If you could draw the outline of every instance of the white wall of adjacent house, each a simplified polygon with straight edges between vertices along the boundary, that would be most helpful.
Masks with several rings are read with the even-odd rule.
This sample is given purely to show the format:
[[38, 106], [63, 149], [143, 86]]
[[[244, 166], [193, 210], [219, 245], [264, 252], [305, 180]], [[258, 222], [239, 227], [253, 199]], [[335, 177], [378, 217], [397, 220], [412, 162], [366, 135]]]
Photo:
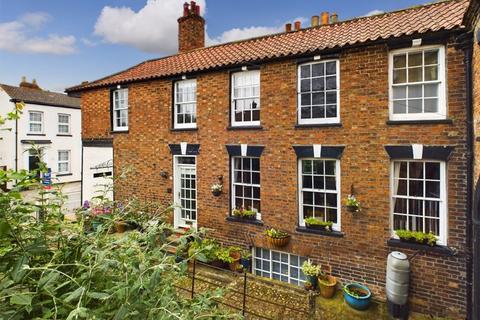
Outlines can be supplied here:
[[[82, 150], [81, 139], [81, 109], [27, 103], [21, 113], [20, 118], [16, 121], [9, 122], [4, 126], [13, 130], [0, 131], [0, 166], [4, 166], [8, 169], [31, 169], [30, 152], [32, 145], [42, 150], [42, 160], [52, 172], [52, 184], [61, 189], [66, 198], [64, 206], [66, 213], [71, 213], [77, 208], [81, 206], [81, 154]], [[4, 115], [13, 110], [15, 106], [8, 95], [0, 87], [0, 114]], [[24, 193], [25, 197], [32, 199], [37, 197], [36, 191], [29, 190]], [[17, 152], [15, 152], [15, 139], [17, 143]], [[17, 138], [15, 131], [15, 124], [17, 128]]]
[[[14, 168], [15, 164], [15, 121], [8, 121], [6, 124], [0, 127], [0, 167], [5, 167], [8, 169]], [[0, 116], [4, 117], [7, 113], [14, 110], [14, 104], [10, 100], [10, 98], [2, 88], [0, 88]], [[2, 130], [7, 129], [9, 130]]]
[[83, 147], [83, 174], [82, 195], [83, 201], [87, 200], [90, 201], [97, 196], [104, 195], [113, 201], [113, 192], [111, 188], [113, 180], [112, 181], [113, 171], [113, 147]]

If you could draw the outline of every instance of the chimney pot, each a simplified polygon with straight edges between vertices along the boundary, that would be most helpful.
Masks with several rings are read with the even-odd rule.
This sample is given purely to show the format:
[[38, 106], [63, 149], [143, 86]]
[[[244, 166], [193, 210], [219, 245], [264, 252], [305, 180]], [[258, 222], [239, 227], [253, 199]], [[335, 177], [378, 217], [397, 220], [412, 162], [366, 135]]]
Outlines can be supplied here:
[[301, 21], [295, 21], [294, 25], [295, 27], [295, 31], [297, 31], [301, 29]]
[[316, 16], [312, 16], [311, 19], [311, 27], [317, 27], [319, 24], [319, 16], [315, 15]]
[[22, 76], [21, 81], [22, 82], [26, 82], [27, 81], [26, 76]]
[[201, 6], [197, 5], [195, 7], [195, 13], [196, 15], [200, 15], [200, 7]]
[[191, 1], [190, 4], [190, 13], [193, 14], [195, 13], [196, 2], [195, 1]]
[[322, 25], [326, 25], [329, 24], [329, 13], [327, 12], [322, 12], [321, 15], [321, 23]]
[[286, 23], [285, 26], [285, 32], [287, 32], [287, 33], [292, 31], [292, 24], [290, 23]]
[[183, 16], [186, 17], [188, 15], [189, 11], [189, 5], [186, 1], [183, 6]]
[[332, 13], [330, 17], [330, 23], [337, 23], [338, 21], [338, 14], [336, 13]]

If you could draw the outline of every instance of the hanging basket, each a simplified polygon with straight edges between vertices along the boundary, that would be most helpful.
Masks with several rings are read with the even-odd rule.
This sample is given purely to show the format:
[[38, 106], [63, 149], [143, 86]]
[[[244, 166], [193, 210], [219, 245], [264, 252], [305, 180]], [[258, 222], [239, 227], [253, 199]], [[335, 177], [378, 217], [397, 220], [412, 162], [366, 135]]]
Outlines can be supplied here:
[[213, 190], [212, 192], [213, 196], [217, 197], [221, 195], [222, 193], [222, 191], [220, 190]]
[[287, 236], [282, 238], [274, 238], [267, 235], [266, 234], [267, 242], [270, 246], [272, 246], [277, 248], [281, 248], [284, 247], [289, 243], [290, 239], [290, 235]]

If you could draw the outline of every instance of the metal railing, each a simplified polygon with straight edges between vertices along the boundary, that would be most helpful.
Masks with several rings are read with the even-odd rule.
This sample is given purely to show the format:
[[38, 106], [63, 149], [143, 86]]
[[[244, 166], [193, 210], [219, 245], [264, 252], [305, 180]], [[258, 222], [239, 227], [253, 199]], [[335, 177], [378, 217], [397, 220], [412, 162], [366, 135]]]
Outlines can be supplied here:
[[249, 315], [261, 319], [272, 320], [277, 320], [275, 319], [263, 314], [259, 314], [256, 310], [252, 310], [252, 308], [247, 308], [247, 300], [252, 299], [257, 302], [259, 301], [263, 303], [271, 306], [276, 309], [280, 308], [284, 311], [290, 311], [299, 315], [303, 318], [311, 319], [315, 317], [315, 298], [312, 294], [307, 294], [306, 301], [307, 310], [290, 306], [249, 294], [248, 287], [248, 281], [258, 281], [257, 277], [245, 271], [242, 273], [235, 272], [193, 260], [191, 271], [189, 275], [191, 282], [190, 288], [183, 287], [175, 284], [174, 286], [179, 289], [189, 293], [192, 300], [195, 296], [196, 292], [196, 283], [200, 282], [215, 288], [226, 287], [205, 278], [206, 276], [199, 277], [197, 267], [199, 265], [215, 270], [236, 278], [242, 277], [243, 290], [240, 290], [229, 287], [227, 292], [229, 292], [241, 295], [241, 306], [228, 303], [222, 299], [215, 299], [216, 302], [229, 308], [231, 308], [241, 313], [247, 319]]

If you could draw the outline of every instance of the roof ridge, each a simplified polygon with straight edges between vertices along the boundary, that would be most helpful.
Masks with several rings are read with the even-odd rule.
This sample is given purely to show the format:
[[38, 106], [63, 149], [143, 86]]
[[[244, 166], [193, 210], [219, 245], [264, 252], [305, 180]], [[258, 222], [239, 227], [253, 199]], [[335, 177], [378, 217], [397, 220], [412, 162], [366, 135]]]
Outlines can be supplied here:
[[[381, 13], [369, 16], [360, 16], [351, 18], [346, 20], [342, 20], [334, 23], [330, 23], [325, 25], [317, 25], [319, 26], [301, 28], [300, 30], [293, 30], [288, 33], [284, 31], [276, 33], [267, 34], [255, 37], [250, 38], [231, 41], [217, 44], [205, 47], [198, 48], [185, 52], [173, 54], [162, 57], [149, 59], [143, 62], [152, 62], [169, 58], [169, 57], [178, 56], [189, 54], [193, 52], [200, 51], [213, 48], [225, 46], [238, 43], [243, 43], [247, 42], [254, 41], [266, 38], [273, 38], [277, 36], [299, 33], [308, 31], [314, 29], [319, 29], [354, 22], [352, 21], [364, 20], [362, 19], [368, 20], [373, 18], [377, 18], [388, 15], [392, 14], [396, 14], [402, 12], [406, 12], [412, 10], [418, 10], [429, 7], [439, 5], [445, 4], [451, 2], [468, 2], [471, 0], [439, 0], [434, 2], [421, 5], [416, 5], [401, 9]], [[125, 71], [129, 69], [123, 70]]]
[[[356, 17], [334, 23], [312, 27], [308, 27], [290, 32], [281, 32], [245, 39], [227, 42], [183, 52], [146, 60], [126, 69], [90, 82], [67, 88], [66, 92], [76, 91], [85, 88], [111, 85], [138, 80], [209, 69], [219, 66], [224, 66], [234, 63], [243, 63], [268, 57], [292, 55], [309, 52], [313, 50], [321, 50], [335, 46], [342, 46], [390, 37], [397, 37], [409, 34], [408, 32], [433, 32], [463, 27], [459, 14], [463, 16], [470, 0], [442, 0], [427, 4], [414, 6], [371, 16]], [[424, 24], [404, 25], [397, 25], [399, 19], [403, 19], [411, 11], [413, 15], [423, 17]], [[396, 23], [383, 30], [378, 29], [384, 24], [388, 24], [392, 21]], [[434, 19], [437, 12], [443, 19]], [[449, 17], [446, 12], [454, 8]], [[430, 17], [427, 21], [424, 17]], [[368, 30], [363, 27], [367, 26]], [[324, 43], [323, 47], [320, 43]]]

